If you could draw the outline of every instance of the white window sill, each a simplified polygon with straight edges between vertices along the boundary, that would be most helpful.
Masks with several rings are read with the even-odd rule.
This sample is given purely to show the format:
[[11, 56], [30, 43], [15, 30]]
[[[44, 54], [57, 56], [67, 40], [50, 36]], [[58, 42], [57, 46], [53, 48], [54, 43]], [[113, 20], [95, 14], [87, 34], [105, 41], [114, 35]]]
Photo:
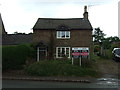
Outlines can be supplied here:
[[71, 39], [69, 38], [56, 38], [59, 39]]
[[[58, 58], [65, 58], [63, 57], [55, 57]], [[66, 57], [69, 58], [71, 57]]]

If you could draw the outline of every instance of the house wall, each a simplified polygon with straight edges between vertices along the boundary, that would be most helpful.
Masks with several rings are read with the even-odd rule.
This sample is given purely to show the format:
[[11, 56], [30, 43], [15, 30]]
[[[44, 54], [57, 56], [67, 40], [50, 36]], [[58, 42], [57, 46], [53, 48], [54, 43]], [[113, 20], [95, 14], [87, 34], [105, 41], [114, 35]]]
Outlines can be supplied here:
[[60, 45], [69, 46], [67, 45], [76, 46], [90, 46], [92, 41], [92, 31], [90, 30], [71, 30], [70, 33], [70, 39], [57, 39], [56, 36], [56, 31], [53, 31], [53, 32], [50, 30], [34, 30], [33, 37], [33, 42], [38, 42], [43, 41], [47, 43], [50, 42], [51, 38], [51, 34], [53, 33], [53, 37], [56, 44], [56, 46], [62, 46]]
[[33, 30], [33, 42], [38, 42], [43, 41], [47, 43], [49, 43], [50, 42], [51, 32], [50, 30]]
[[[67, 45], [74, 47], [81, 46], [82, 47], [87, 46], [91, 46], [92, 37], [92, 33], [91, 30], [71, 30], [70, 33], [70, 39], [56, 39], [58, 38], [55, 39], [56, 43], [56, 46], [63, 46], [61, 45], [65, 46], [69, 46]], [[56, 34], [56, 33], [55, 32], [55, 34]]]
[[[44, 41], [46, 44], [50, 44], [48, 43], [52, 42], [54, 50], [54, 57], [56, 53], [56, 47], [88, 47], [90, 48], [90, 52], [92, 52], [92, 30], [71, 30], [70, 33], [70, 39], [57, 39], [56, 36], [57, 38], [56, 33], [55, 29], [54, 31], [48, 30], [47, 30], [34, 30], [33, 37], [33, 41], [36, 42]], [[53, 37], [51, 36], [52, 34], [53, 36]]]

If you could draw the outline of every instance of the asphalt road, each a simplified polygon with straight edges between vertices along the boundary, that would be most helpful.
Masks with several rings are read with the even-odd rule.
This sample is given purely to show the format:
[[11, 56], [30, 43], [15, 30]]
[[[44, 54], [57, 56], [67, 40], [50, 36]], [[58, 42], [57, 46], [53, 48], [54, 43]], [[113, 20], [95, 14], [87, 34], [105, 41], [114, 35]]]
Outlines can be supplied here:
[[103, 79], [104, 80], [97, 81], [99, 82], [91, 83], [86, 83], [72, 82], [54, 82], [40, 81], [34, 81], [20, 80], [3, 80], [2, 83], [2, 88], [118, 88], [119, 87], [117, 82], [113, 82], [107, 81]]

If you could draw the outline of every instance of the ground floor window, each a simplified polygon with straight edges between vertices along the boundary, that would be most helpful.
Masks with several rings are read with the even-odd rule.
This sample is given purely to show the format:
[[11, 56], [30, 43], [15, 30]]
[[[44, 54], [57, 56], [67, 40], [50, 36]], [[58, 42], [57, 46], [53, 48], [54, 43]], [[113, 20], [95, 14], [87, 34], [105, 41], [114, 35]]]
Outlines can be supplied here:
[[70, 47], [56, 47], [56, 56], [57, 58], [61, 58], [65, 56], [69, 58], [70, 58]]

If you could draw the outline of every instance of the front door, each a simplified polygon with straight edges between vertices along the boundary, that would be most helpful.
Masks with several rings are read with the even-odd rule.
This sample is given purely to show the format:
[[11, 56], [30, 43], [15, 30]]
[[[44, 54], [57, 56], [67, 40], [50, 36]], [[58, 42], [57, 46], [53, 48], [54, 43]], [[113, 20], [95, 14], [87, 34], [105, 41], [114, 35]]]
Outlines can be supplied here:
[[45, 60], [46, 58], [46, 50], [41, 51], [39, 52], [39, 56], [40, 60]]
[[47, 45], [45, 43], [41, 42], [36, 46], [37, 48], [37, 61], [42, 60], [48, 59], [47, 58], [47, 54], [48, 50], [47, 52], [48, 48]]

